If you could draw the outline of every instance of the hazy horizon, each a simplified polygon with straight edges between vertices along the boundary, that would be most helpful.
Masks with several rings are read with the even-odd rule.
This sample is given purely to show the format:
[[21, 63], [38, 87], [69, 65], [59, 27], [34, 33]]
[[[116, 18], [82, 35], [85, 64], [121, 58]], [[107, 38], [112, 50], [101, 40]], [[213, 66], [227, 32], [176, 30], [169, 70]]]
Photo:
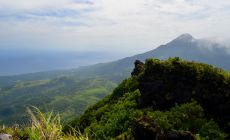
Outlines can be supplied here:
[[61, 70], [74, 69], [83, 66], [94, 65], [92, 64], [103, 63], [113, 61], [121, 58], [121, 56], [115, 53], [116, 54], [114, 54], [110, 52], [98, 52], [94, 51], [80, 52], [75, 51], [45, 50], [35, 50], [37, 51], [29, 50], [19, 50], [15, 49], [1, 50], [0, 48], [0, 65], [1, 69], [0, 72], [0, 76], [17, 75], [38, 72], [50, 71], [57, 70]]
[[[170, 41], [176, 37], [184, 33], [189, 33], [196, 38], [204, 38], [230, 46], [230, 30], [228, 26], [230, 25], [230, 1], [222, 0], [217, 1], [213, 0], [206, 1], [190, 0], [141, 0], [68, 0], [19, 0], [15, 1], [11, 0], [0, 0], [0, 67], [1, 65], [0, 75], [18, 74], [22, 73], [51, 70], [59, 69], [74, 68], [79, 66], [111, 61], [149, 51], [157, 47]], [[49, 66], [44, 67], [38, 63], [30, 64], [29, 59], [34, 59]], [[46, 60], [56, 60], [45, 64]], [[29, 65], [35, 65], [33, 68]], [[25, 69], [28, 65], [28, 70]]]

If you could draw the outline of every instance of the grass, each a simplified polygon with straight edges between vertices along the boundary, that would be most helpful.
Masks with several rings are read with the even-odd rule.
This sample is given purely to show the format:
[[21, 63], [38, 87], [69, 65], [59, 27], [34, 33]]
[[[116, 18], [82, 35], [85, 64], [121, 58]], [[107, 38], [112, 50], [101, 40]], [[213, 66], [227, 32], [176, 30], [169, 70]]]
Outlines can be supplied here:
[[5, 133], [10, 134], [12, 135], [14, 140], [20, 140], [24, 139], [35, 140], [88, 140], [88, 136], [86, 135], [81, 134], [78, 130], [73, 130], [72, 133], [66, 134], [62, 132], [62, 126], [60, 116], [61, 115], [57, 114], [56, 115], [52, 112], [47, 113], [43, 113], [36, 107], [30, 107], [32, 108], [27, 108], [27, 113], [29, 114], [30, 118], [30, 126], [27, 126], [22, 128], [14, 127], [6, 127], [2, 126], [0, 129], [0, 133]]

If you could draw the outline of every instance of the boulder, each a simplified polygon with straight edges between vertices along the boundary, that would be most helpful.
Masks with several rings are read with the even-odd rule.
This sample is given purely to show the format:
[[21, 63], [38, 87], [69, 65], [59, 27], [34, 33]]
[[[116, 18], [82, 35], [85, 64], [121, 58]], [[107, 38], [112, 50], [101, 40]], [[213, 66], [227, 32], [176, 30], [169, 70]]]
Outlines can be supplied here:
[[131, 73], [132, 76], [136, 75], [136, 76], [142, 72], [143, 72], [144, 68], [144, 63], [138, 60], [136, 60], [134, 64], [135, 64], [135, 68], [134, 69]]
[[136, 121], [133, 125], [132, 130], [133, 135], [135, 140], [159, 140], [159, 139], [163, 133], [159, 125], [151, 119], [146, 116], [145, 116], [143, 117], [142, 117]]
[[195, 137], [191, 132], [187, 131], [171, 131], [167, 133], [153, 120], [147, 116], [144, 116], [134, 122], [132, 129], [132, 133], [135, 140], [195, 140]]
[[0, 134], [0, 140], [12, 140], [12, 135], [8, 134]]
[[166, 140], [195, 140], [195, 137], [191, 132], [187, 131], [173, 131], [167, 134], [166, 135]]

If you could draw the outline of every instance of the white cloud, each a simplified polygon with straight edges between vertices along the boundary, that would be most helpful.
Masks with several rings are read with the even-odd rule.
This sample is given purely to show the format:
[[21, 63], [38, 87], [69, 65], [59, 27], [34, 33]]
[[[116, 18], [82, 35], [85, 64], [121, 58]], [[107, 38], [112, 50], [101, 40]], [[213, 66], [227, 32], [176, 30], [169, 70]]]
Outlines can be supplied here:
[[[47, 8], [60, 8], [64, 6], [65, 7], [71, 7], [73, 6], [70, 6], [74, 4], [73, 1], [69, 0], [1, 0], [0, 3], [0, 7], [3, 8], [8, 8], [14, 10], [33, 10]], [[79, 6], [79, 4], [83, 4], [82, 3], [78, 3]], [[75, 5], [77, 5], [77, 3], [76, 2]]]
[[1, 8], [7, 8], [15, 10], [21, 10], [36, 9], [53, 6], [54, 5], [56, 6], [60, 6], [60, 4], [66, 4], [65, 0], [58, 0], [58, 2], [55, 2], [55, 0], [1, 0], [0, 2]]
[[[97, 49], [113, 51], [125, 51], [128, 53], [133, 54], [149, 50], [172, 39], [182, 33], [188, 32], [198, 37], [208, 37], [219, 36], [223, 38], [230, 38], [230, 10], [226, 7], [230, 6], [230, 1], [222, 0], [211, 0], [207, 1], [191, 0], [92, 0], [85, 3], [81, 1], [78, 2], [71, 0], [0, 0], [0, 10], [6, 13], [14, 13], [14, 16], [8, 15], [1, 20], [1, 12], [0, 15], [0, 30], [1, 42], [10, 42], [11, 39], [19, 43], [23, 42], [27, 46], [34, 42], [43, 46], [56, 46], [73, 48], [77, 50], [88, 50]], [[64, 16], [57, 15], [59, 11], [63, 14], [67, 9], [77, 13], [70, 14], [68, 13]], [[38, 12], [44, 11], [44, 14], [32, 14]], [[22, 20], [19, 18], [23, 16], [27, 17]]]

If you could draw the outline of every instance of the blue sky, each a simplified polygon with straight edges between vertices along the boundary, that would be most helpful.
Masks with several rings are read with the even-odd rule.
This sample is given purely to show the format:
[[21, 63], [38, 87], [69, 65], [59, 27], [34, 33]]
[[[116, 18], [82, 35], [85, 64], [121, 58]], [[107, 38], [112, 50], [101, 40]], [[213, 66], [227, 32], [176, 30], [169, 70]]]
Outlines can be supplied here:
[[120, 53], [123, 56], [131, 55], [147, 51], [167, 42], [179, 35], [183, 33], [189, 33], [198, 38], [208, 38], [226, 43], [227, 45], [230, 38], [230, 0], [0, 0], [0, 48], [18, 48], [41, 49], [61, 49], [79, 51], [95, 51]]

